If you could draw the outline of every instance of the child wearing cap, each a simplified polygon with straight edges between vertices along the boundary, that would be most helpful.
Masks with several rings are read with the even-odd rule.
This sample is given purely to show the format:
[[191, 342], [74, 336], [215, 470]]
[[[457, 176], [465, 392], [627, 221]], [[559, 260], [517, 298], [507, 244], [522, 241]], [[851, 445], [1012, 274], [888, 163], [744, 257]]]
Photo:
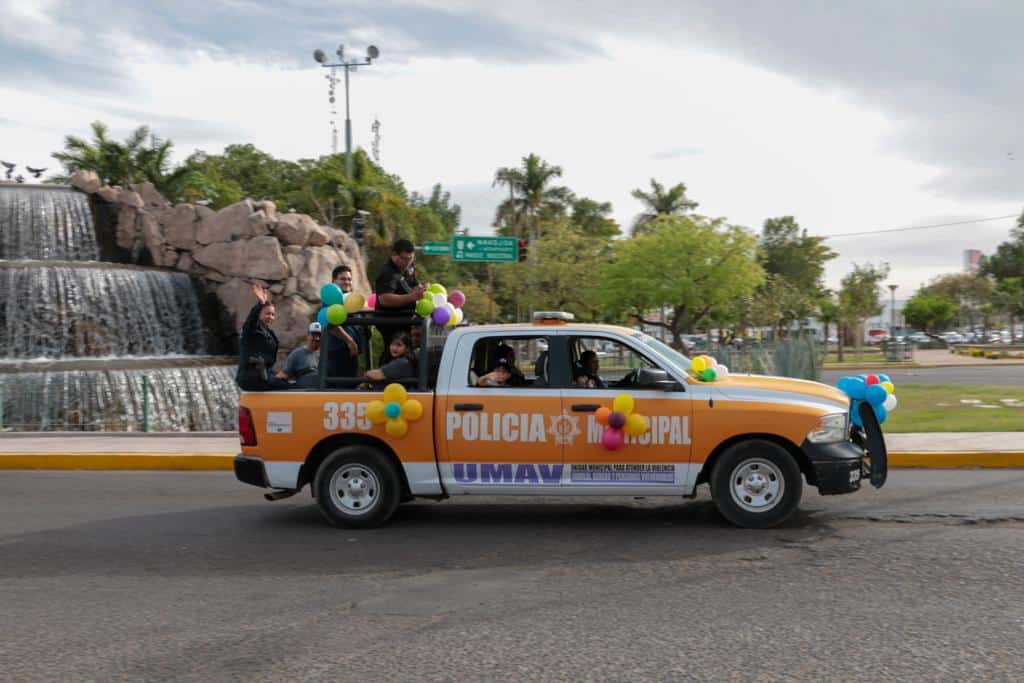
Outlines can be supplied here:
[[512, 376], [512, 367], [507, 357], [499, 357], [496, 361], [495, 366], [492, 371], [480, 377], [477, 383], [478, 386], [484, 387], [507, 386]]
[[317, 387], [319, 378], [318, 371], [319, 352], [322, 330], [320, 322], [313, 322], [309, 325], [305, 343], [291, 352], [288, 356], [282, 369], [278, 374], [279, 378], [301, 387]]

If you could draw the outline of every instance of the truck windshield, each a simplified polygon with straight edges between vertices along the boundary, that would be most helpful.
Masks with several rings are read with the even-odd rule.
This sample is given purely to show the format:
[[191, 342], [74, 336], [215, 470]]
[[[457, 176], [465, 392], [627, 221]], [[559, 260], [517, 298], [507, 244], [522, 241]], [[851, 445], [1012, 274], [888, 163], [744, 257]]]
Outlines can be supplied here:
[[646, 334], [640, 333], [634, 337], [653, 350], [661, 356], [670, 362], [683, 372], [687, 372], [691, 366], [690, 360], [683, 354], [660, 341]]

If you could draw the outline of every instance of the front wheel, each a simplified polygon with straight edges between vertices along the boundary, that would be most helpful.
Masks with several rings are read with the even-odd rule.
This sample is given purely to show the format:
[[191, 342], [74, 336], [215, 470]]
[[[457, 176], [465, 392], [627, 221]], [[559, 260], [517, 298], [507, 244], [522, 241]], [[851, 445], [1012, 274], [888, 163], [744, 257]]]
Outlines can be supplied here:
[[734, 525], [746, 528], [768, 528], [783, 523], [796, 509], [802, 496], [802, 480], [799, 468], [791, 454], [781, 446], [766, 440], [751, 440], [735, 444], [725, 451], [714, 466], [710, 482], [712, 497], [720, 513]]
[[401, 484], [397, 473], [391, 462], [377, 450], [363, 446], [346, 446], [329, 455], [317, 471], [314, 483], [319, 509], [332, 525], [354, 528], [370, 528], [382, 525], [390, 518], [398, 505], [401, 493]]

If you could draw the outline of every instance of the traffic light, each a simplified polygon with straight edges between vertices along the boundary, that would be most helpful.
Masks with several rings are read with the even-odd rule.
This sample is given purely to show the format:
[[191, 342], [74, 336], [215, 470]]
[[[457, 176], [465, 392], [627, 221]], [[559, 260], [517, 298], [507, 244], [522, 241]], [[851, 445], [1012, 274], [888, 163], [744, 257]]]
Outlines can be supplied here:
[[518, 261], [522, 262], [527, 260], [529, 241], [525, 239], [519, 239], [518, 242]]
[[370, 216], [369, 212], [362, 210], [358, 210], [352, 219], [350, 233], [354, 240], [361, 246], [365, 237], [367, 226], [367, 218]]

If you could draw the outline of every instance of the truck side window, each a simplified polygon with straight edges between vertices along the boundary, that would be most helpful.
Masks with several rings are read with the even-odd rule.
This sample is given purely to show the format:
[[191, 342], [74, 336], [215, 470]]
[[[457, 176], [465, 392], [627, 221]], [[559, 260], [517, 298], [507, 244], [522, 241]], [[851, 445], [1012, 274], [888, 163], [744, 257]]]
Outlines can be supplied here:
[[479, 340], [474, 346], [467, 381], [467, 386], [480, 387], [511, 387], [516, 388], [547, 387], [547, 356], [548, 342], [547, 337], [490, 337]]
[[572, 366], [572, 384], [574, 388], [611, 388], [636, 386], [636, 377], [640, 369], [648, 369], [657, 367], [654, 363], [630, 347], [618, 341], [596, 337], [577, 337], [570, 345], [570, 354]]

